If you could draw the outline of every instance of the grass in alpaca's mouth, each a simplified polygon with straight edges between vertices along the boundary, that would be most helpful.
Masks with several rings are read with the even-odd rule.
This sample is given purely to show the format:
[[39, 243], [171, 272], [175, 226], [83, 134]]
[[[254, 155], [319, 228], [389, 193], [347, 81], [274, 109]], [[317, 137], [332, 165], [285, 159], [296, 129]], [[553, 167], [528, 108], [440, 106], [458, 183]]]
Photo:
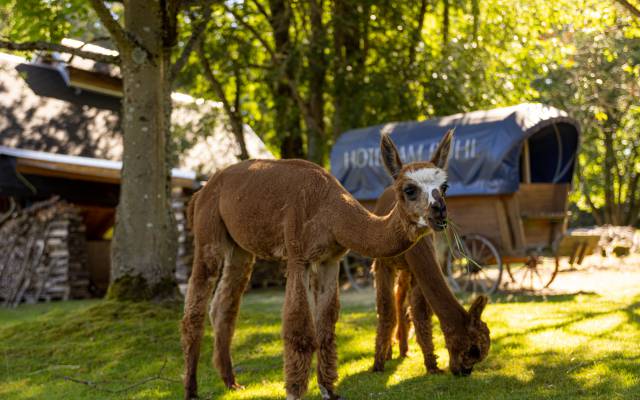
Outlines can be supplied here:
[[443, 230], [447, 245], [447, 248], [452, 257], [457, 258], [462, 258], [466, 260], [478, 268], [483, 269], [482, 265], [481, 265], [475, 260], [469, 256], [466, 248], [463, 243], [461, 236], [458, 231], [459, 231], [459, 226], [453, 222], [450, 218], [446, 218], [446, 223], [448, 228]]

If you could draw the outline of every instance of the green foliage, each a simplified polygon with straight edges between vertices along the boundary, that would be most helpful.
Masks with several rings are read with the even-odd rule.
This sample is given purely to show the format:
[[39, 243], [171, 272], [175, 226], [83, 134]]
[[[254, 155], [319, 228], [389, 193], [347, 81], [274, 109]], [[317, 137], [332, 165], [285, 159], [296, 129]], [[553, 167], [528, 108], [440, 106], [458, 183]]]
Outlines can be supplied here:
[[[463, 379], [449, 375], [427, 376], [415, 339], [411, 339], [409, 358], [389, 360], [384, 373], [370, 373], [373, 357], [375, 329], [374, 296], [372, 292], [342, 294], [343, 309], [337, 328], [339, 367], [338, 392], [350, 399], [422, 399], [426, 398], [475, 399], [479, 397], [494, 399], [555, 399], [638, 398], [640, 394], [638, 357], [640, 336], [639, 292], [635, 290], [625, 295], [558, 295], [545, 298], [523, 296], [504, 302], [505, 298], [496, 297], [483, 314], [491, 330], [492, 344], [488, 359], [476, 366], [471, 377]], [[24, 306], [11, 310], [0, 310], [0, 397], [4, 399], [44, 398], [49, 399], [181, 399], [182, 356], [179, 337], [179, 320], [183, 311], [178, 303], [138, 303], [99, 301], [76, 301]], [[211, 364], [212, 340], [209, 326], [205, 334], [199, 368], [200, 393], [204, 398], [227, 399], [279, 399], [284, 397], [280, 329], [282, 292], [258, 292], [245, 295], [234, 340], [233, 354], [239, 381], [247, 389], [233, 392], [226, 391]], [[439, 329], [435, 328], [435, 344], [441, 368], [447, 365], [448, 357]], [[120, 393], [107, 393], [158, 375], [165, 380], [152, 380]], [[316, 381], [311, 379], [309, 399], [320, 399]], [[98, 389], [70, 381], [65, 377], [97, 383]]]
[[0, 37], [9, 39], [16, 42], [31, 41], [46, 41], [58, 44], [62, 38], [69, 37], [89, 41], [96, 38], [102, 38], [108, 36], [97, 20], [87, 0], [0, 0], [0, 16], [3, 22], [0, 26]]
[[640, 137], [637, 132], [640, 125], [640, 115], [637, 100], [640, 93], [640, 34], [638, 21], [630, 18], [612, 7], [602, 7], [591, 12], [554, 32], [555, 45], [553, 51], [564, 56], [544, 65], [544, 73], [534, 83], [542, 100], [566, 110], [581, 123], [583, 136], [579, 159], [578, 177], [579, 189], [573, 197], [580, 209], [593, 211], [597, 222], [619, 225], [637, 224], [640, 204], [640, 194], [638, 190], [638, 180], [640, 176]]
[[[215, 3], [203, 39], [205, 51], [226, 98], [238, 110], [243, 122], [252, 126], [276, 155], [281, 151], [287, 137], [301, 135], [299, 154], [305, 154], [315, 130], [320, 129], [323, 153], [345, 129], [393, 121], [421, 119], [461, 112], [506, 106], [529, 101], [543, 101], [567, 110], [581, 123], [584, 133], [577, 177], [580, 188], [571, 197], [581, 210], [594, 211], [597, 222], [638, 223], [640, 159], [639, 148], [640, 107], [633, 101], [639, 97], [640, 21], [616, 3], [591, 0], [515, 0], [465, 1], [461, 0], [384, 2], [369, 0], [355, 3], [343, 0], [301, 2], [252, 0], [239, 2]], [[0, 0], [1, 36], [17, 41], [32, 40], [59, 41], [65, 35], [90, 41], [105, 34], [86, 1]], [[192, 53], [185, 68], [173, 84], [175, 88], [198, 97], [222, 100], [203, 75], [198, 55]], [[178, 56], [203, 17], [203, 7], [197, 2], [181, 11], [179, 40], [174, 59]], [[289, 17], [288, 42], [278, 50], [275, 19], [278, 7], [285, 6], [284, 16]], [[320, 98], [321, 120], [308, 119], [305, 111], [312, 108], [313, 97]], [[319, 30], [314, 31], [312, 5], [320, 4]], [[180, 130], [174, 133], [182, 149], [189, 146]], [[121, 4], [110, 3], [113, 12], [121, 14]], [[326, 159], [326, 154], [314, 157], [319, 163]], [[325, 74], [318, 76], [318, 67], [326, 68]], [[296, 88], [288, 91], [286, 81]]]

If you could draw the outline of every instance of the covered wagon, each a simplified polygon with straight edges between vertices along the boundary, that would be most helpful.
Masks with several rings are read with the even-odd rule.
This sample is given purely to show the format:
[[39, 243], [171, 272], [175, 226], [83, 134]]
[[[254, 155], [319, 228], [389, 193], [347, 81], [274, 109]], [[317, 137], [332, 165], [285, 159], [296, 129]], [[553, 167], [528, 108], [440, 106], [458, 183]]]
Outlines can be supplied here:
[[[442, 135], [449, 129], [455, 129], [448, 170], [447, 205], [454, 229], [460, 236], [460, 246], [448, 244], [447, 267], [454, 288], [485, 292], [497, 290], [502, 280], [508, 284], [536, 288], [548, 286], [557, 274], [559, 257], [573, 253], [576, 247], [585, 248], [583, 239], [565, 238], [568, 215], [568, 201], [579, 142], [580, 129], [577, 123], [562, 110], [541, 104], [522, 104], [517, 106], [459, 114], [425, 121], [387, 124], [348, 131], [339, 138], [331, 153], [331, 171], [357, 199], [370, 209], [391, 181], [380, 160], [379, 143], [381, 132], [388, 131], [397, 145], [404, 162], [428, 160]], [[542, 256], [555, 257], [556, 263], [542, 263]], [[509, 279], [502, 279], [504, 263]], [[454, 234], [448, 240], [457, 241]]]

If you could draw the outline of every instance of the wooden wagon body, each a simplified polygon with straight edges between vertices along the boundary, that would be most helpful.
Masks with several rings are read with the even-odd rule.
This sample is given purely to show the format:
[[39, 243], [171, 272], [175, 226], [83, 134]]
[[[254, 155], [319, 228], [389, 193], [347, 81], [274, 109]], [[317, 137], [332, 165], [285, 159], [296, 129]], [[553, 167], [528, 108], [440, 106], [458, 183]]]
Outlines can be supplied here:
[[568, 216], [568, 200], [569, 184], [529, 183], [520, 185], [519, 191], [512, 194], [492, 196], [460, 196], [447, 199], [447, 206], [452, 219], [457, 226], [461, 234], [481, 234], [497, 246], [501, 253], [504, 262], [520, 262], [531, 254], [554, 254], [559, 242], [566, 232]]

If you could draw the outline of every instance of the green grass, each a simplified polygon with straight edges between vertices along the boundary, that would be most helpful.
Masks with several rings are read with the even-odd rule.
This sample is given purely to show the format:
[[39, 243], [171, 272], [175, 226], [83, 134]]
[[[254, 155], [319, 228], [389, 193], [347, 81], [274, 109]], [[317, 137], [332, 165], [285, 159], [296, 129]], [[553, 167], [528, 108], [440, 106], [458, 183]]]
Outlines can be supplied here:
[[[456, 378], [450, 375], [426, 376], [418, 348], [412, 338], [409, 357], [403, 360], [393, 359], [382, 374], [371, 373], [375, 327], [373, 291], [342, 294], [342, 311], [338, 327], [340, 366], [339, 393], [349, 399], [501, 399], [640, 398], [640, 291], [608, 296], [590, 294], [568, 295], [543, 298], [525, 296], [495, 299], [487, 308], [485, 317], [492, 333], [492, 346], [489, 357], [477, 366], [470, 378]], [[181, 311], [179, 305], [113, 303], [104, 301], [76, 301], [22, 307], [12, 310], [0, 310], [0, 399], [181, 399], [180, 375], [182, 366], [178, 327]], [[201, 396], [216, 399], [284, 399], [279, 317], [282, 300], [281, 292], [254, 292], [245, 296], [234, 344], [234, 352], [239, 382], [247, 386], [243, 391], [226, 392], [211, 366], [211, 331], [207, 329], [199, 373]], [[447, 366], [447, 354], [438, 329], [436, 343], [441, 368]], [[167, 380], [153, 380], [120, 393], [110, 393], [159, 374]], [[310, 399], [320, 399], [315, 379], [311, 380]], [[65, 377], [98, 383], [96, 388], [70, 381]]]

